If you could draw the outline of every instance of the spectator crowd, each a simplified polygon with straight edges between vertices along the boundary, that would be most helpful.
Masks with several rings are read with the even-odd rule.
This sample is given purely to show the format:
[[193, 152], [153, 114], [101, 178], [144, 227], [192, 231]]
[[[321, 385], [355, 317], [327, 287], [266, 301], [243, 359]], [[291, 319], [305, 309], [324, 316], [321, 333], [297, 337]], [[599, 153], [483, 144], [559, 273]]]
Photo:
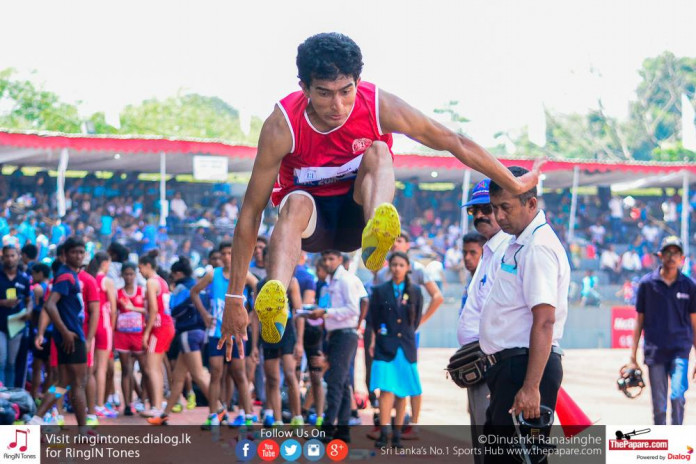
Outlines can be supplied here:
[[[258, 340], [258, 324], [252, 321], [245, 353], [226, 365], [217, 344], [230, 259], [230, 245], [241, 201], [225, 183], [202, 189], [190, 183], [167, 182], [168, 218], [161, 225], [158, 184], [140, 180], [130, 174], [116, 173], [108, 179], [90, 175], [65, 181], [65, 216], [58, 217], [55, 179], [43, 173], [25, 177], [19, 170], [9, 176], [0, 176], [2, 259], [0, 307], [0, 384], [24, 391], [32, 399], [22, 411], [32, 423], [59, 423], [64, 412], [84, 408], [88, 414], [77, 423], [88, 428], [101, 420], [140, 414], [153, 426], [177, 421], [173, 414], [205, 404], [209, 409], [206, 429], [224, 422], [237, 426], [311, 423], [328, 429], [333, 437], [349, 439], [348, 423], [359, 423], [357, 409], [369, 403], [379, 407], [372, 439], [383, 439], [379, 425], [390, 418], [386, 411], [396, 410], [398, 424], [409, 423], [394, 440], [417, 437], [421, 390], [417, 372], [417, 331], [441, 305], [447, 282], [466, 283], [472, 270], [465, 252], [467, 239], [461, 226], [461, 194], [457, 191], [421, 192], [415, 182], [407, 181], [394, 200], [403, 217], [403, 230], [383, 271], [359, 281], [347, 255], [331, 250], [305, 257], [297, 268], [289, 292], [293, 315], [287, 339], [271, 346]], [[677, 195], [645, 198], [620, 197], [601, 187], [597, 194], [579, 197], [574, 242], [566, 242], [571, 199], [569, 191], [551, 192], [540, 198], [548, 221], [561, 240], [574, 268], [584, 274], [576, 282], [578, 299], [582, 305], [599, 305], [601, 280], [618, 287], [617, 298], [634, 303], [636, 279], [657, 266], [654, 253], [663, 237], [679, 232], [682, 202]], [[276, 213], [270, 206], [266, 211], [247, 279], [248, 311], [252, 308], [254, 294], [266, 278], [265, 259]], [[355, 350], [337, 349], [325, 336], [327, 330], [339, 330], [349, 346], [358, 330], [365, 339], [368, 401], [357, 396], [353, 376]], [[83, 303], [82, 323], [55, 324], [54, 316], [65, 317], [76, 291]], [[375, 294], [394, 295], [396, 305], [406, 311], [396, 324]], [[84, 360], [71, 358], [67, 350], [82, 341], [95, 349]], [[75, 382], [76, 372], [57, 369], [68, 359], [73, 366], [85, 364], [87, 383]], [[350, 318], [332, 322], [326, 309], [337, 302]], [[394, 330], [402, 340], [399, 350], [382, 342]], [[408, 384], [393, 385], [395, 370], [411, 373]], [[688, 255], [682, 271], [694, 276], [694, 260]], [[120, 363], [121, 385], [114, 383], [114, 359]], [[689, 217], [693, 225], [696, 194], [690, 201]], [[376, 396], [374, 392], [386, 388], [398, 394]], [[87, 322], [92, 318], [100, 320], [97, 330]], [[361, 289], [341, 294], [346, 285]], [[410, 408], [410, 418], [406, 420], [406, 397]]]

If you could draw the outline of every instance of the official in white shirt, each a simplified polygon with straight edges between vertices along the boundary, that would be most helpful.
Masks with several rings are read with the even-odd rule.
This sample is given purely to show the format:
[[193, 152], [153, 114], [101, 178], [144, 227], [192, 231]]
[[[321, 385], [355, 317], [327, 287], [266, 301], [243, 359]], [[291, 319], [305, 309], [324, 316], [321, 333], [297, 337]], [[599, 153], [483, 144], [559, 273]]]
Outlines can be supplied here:
[[[559, 344], [566, 319], [570, 269], [567, 256], [558, 238], [547, 222], [544, 212], [537, 208], [536, 188], [517, 196], [504, 190], [494, 182], [490, 183], [490, 199], [497, 222], [503, 230], [513, 236], [500, 262], [500, 269], [482, 309], [480, 327], [480, 343], [482, 351], [491, 356], [495, 364], [486, 371], [486, 378], [491, 394], [487, 415], [486, 426], [513, 426], [511, 414], [523, 413], [525, 419], [540, 418], [540, 404], [554, 409], [563, 374]], [[511, 166], [510, 171], [518, 178], [528, 170]]]
[[[479, 329], [481, 313], [484, 303], [490, 292], [499, 270], [501, 260], [511, 236], [502, 231], [495, 218], [490, 202], [489, 191], [490, 179], [484, 179], [474, 187], [470, 201], [465, 204], [468, 215], [473, 217], [473, 225], [477, 232], [486, 238], [481, 259], [474, 273], [467, 291], [468, 295], [464, 306], [459, 318], [457, 336], [460, 345], [465, 345], [479, 340]], [[478, 438], [484, 433], [483, 427], [489, 402], [489, 390], [485, 381], [467, 388], [468, 403], [471, 421], [472, 443], [476, 446], [482, 448]], [[474, 460], [477, 464], [483, 462], [483, 453], [474, 456]]]
[[[315, 319], [324, 316], [324, 325], [328, 335], [328, 353], [329, 368], [326, 375], [327, 388], [325, 417], [322, 426], [327, 441], [333, 438], [350, 442], [349, 426], [351, 398], [350, 381], [350, 366], [356, 354], [358, 340], [357, 327], [360, 311], [360, 301], [367, 293], [360, 279], [355, 275], [346, 270], [342, 264], [343, 260], [341, 252], [336, 250], [322, 251], [322, 257], [329, 273], [328, 280], [328, 292], [330, 296], [330, 307], [315, 309], [309, 317]], [[338, 421], [338, 428], [333, 424]]]

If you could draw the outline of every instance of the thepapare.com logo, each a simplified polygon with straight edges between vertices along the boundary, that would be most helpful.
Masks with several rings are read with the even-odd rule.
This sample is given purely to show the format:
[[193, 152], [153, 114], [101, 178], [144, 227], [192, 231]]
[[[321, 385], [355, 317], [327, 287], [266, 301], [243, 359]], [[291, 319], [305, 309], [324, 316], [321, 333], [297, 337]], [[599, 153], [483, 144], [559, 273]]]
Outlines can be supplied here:
[[40, 427], [36, 426], [19, 426], [13, 427], [2, 427], [2, 437], [0, 441], [0, 450], [2, 457], [2, 462], [15, 462], [19, 463], [32, 462], [40, 462]]

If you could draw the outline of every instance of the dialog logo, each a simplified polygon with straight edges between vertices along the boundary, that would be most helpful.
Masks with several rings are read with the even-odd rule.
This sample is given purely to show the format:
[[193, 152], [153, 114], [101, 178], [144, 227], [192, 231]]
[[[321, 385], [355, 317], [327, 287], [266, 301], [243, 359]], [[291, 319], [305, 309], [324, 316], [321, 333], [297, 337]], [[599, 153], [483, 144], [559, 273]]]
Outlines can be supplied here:
[[685, 461], [690, 461], [693, 453], [693, 448], [689, 446], [686, 446], [686, 452], [685, 454], [679, 453], [678, 454], [668, 453], [667, 458], [667, 460], [676, 460], [684, 462]]
[[295, 461], [301, 457], [302, 453], [302, 445], [297, 441], [293, 439], [288, 439], [281, 444], [280, 451], [281, 457], [287, 461]]
[[257, 454], [260, 458], [265, 461], [272, 461], [276, 459], [280, 454], [280, 449], [278, 443], [272, 440], [264, 440], [258, 444]]
[[253, 459], [256, 455], [256, 444], [250, 440], [246, 439], [238, 442], [235, 449], [236, 455], [240, 461], [249, 461]]

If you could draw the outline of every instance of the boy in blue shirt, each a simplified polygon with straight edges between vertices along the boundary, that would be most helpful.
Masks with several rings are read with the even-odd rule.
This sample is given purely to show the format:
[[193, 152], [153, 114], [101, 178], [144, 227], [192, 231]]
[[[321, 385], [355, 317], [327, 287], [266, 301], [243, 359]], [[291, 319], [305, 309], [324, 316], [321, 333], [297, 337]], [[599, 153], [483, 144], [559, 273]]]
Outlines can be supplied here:
[[[78, 274], [85, 255], [85, 244], [81, 240], [71, 237], [64, 242], [65, 263], [56, 272], [52, 288], [44, 307], [54, 326], [53, 335], [57, 351], [60, 373], [58, 385], [50, 388], [35, 416], [30, 420], [28, 424], [42, 425], [41, 417], [70, 389], [72, 389], [72, 401], [78, 425], [82, 427], [86, 427], [86, 403], [85, 388], [87, 380], [87, 353], [91, 348], [99, 319], [99, 308], [93, 304], [95, 310], [90, 315], [87, 335], [83, 331], [84, 311], [85, 307], [82, 296], [82, 291]], [[43, 335], [40, 330], [35, 342], [38, 349], [43, 342]], [[82, 434], [87, 430], [81, 428]]]

